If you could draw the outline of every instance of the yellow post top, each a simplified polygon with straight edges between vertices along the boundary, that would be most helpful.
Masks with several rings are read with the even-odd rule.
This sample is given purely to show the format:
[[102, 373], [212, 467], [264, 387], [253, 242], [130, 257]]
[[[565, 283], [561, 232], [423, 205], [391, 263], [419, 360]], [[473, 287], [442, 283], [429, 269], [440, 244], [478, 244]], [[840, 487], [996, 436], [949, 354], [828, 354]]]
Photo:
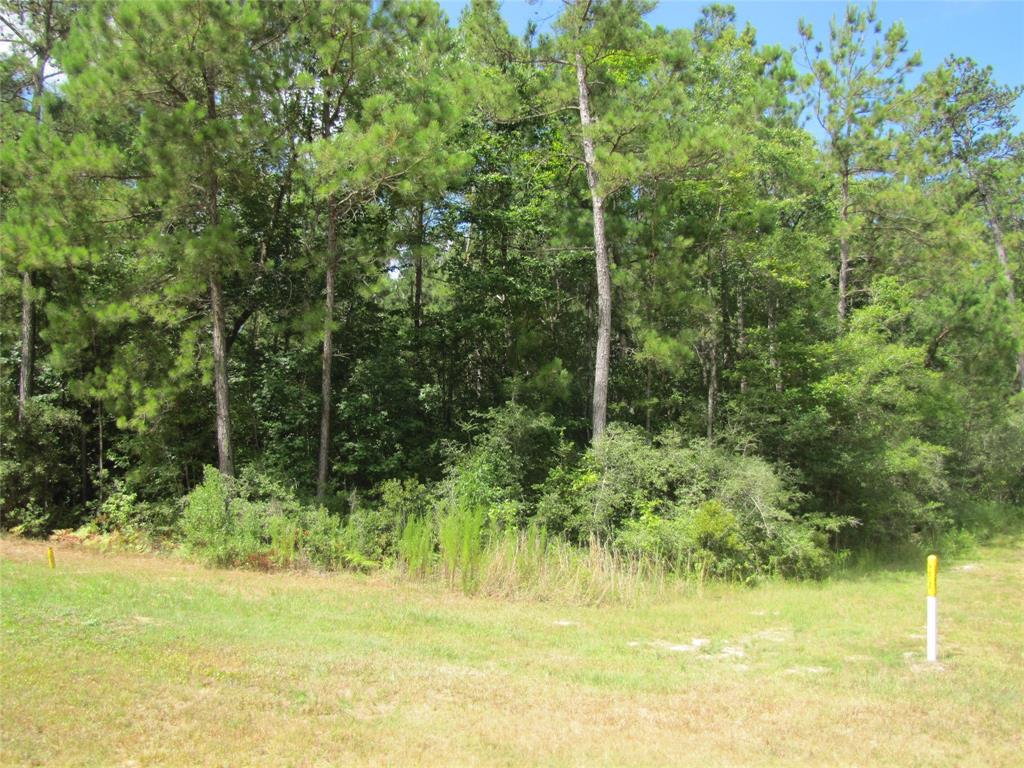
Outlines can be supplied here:
[[50, 568], [53, 569], [55, 568], [55, 560], [54, 551], [52, 547], [48, 547], [47, 555]]
[[938, 562], [937, 556], [933, 554], [928, 556], [927, 561], [928, 596], [934, 597], [937, 596], [937, 584]]

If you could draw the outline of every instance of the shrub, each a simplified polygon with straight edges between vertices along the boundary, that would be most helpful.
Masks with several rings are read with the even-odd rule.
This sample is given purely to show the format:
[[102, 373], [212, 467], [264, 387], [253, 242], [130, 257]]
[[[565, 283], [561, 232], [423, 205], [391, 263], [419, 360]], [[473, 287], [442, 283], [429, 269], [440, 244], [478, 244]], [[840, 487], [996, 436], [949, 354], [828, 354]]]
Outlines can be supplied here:
[[403, 530], [408, 520], [423, 516], [429, 512], [431, 502], [429, 489], [415, 479], [409, 479], [401, 480], [393, 479], [385, 481], [379, 486], [380, 506], [383, 517], [394, 521], [394, 528], [398, 531]]
[[230, 508], [229, 481], [215, 468], [208, 466], [204, 468], [204, 480], [187, 496], [181, 527], [185, 548], [202, 559], [214, 564], [223, 565], [232, 563], [231, 542], [236, 536], [236, 517]]
[[309, 563], [321, 569], [333, 569], [345, 564], [346, 542], [342, 521], [323, 507], [316, 507], [308, 510], [305, 516], [305, 534], [302, 540], [302, 551]]
[[624, 553], [657, 561], [661, 566], [677, 572], [740, 578], [784, 572], [810, 576], [823, 574], [830, 559], [821, 525], [793, 517], [800, 497], [785, 476], [758, 457], [730, 452], [701, 439], [684, 446], [677, 435], [669, 433], [650, 443], [639, 430], [612, 424], [596, 447], [581, 458], [574, 467], [558, 466], [548, 478], [538, 509], [538, 521], [582, 544], [594, 536], [611, 541]]
[[1002, 533], [1018, 533], [1024, 530], [1024, 507], [996, 501], [988, 501], [973, 499], [963, 499], [955, 517], [961, 528], [972, 532], [981, 539], [987, 539]]
[[452, 504], [482, 507], [491, 524], [499, 528], [516, 527], [524, 523], [528, 511], [538, 495], [538, 490], [550, 472], [567, 455], [568, 449], [551, 415], [535, 413], [515, 404], [492, 410], [474, 427], [471, 444], [465, 449], [450, 452], [445, 475], [435, 492], [441, 506], [450, 508]]
[[384, 481], [377, 489], [378, 503], [374, 505], [360, 502], [355, 503], [347, 521], [345, 534], [348, 554], [352, 556], [358, 555], [363, 560], [361, 568], [371, 563], [381, 564], [396, 557], [400, 537], [408, 520], [425, 517], [429, 513], [431, 501], [429, 489], [414, 479]]
[[78, 452], [83, 428], [80, 414], [61, 404], [56, 395], [41, 395], [29, 399], [23, 422], [11, 418], [16, 411], [16, 404], [8, 387], [0, 391], [0, 520], [0, 527], [22, 535], [38, 536], [56, 528], [75, 526], [81, 519], [83, 508], [81, 463]]
[[696, 574], [702, 579], [710, 575], [728, 577], [742, 575], [748, 569], [750, 550], [743, 538], [739, 520], [719, 499], [711, 499], [675, 517], [667, 518], [648, 513], [639, 519], [627, 521], [616, 539], [617, 547], [638, 557], [650, 557], [675, 572]]
[[139, 501], [135, 493], [126, 490], [119, 482], [112, 493], [103, 500], [93, 521], [96, 528], [103, 532], [110, 533], [116, 532], [129, 536], [149, 538], [166, 538], [172, 536], [180, 515], [180, 508], [175, 502], [149, 502]]
[[363, 568], [372, 564], [380, 565], [393, 555], [397, 541], [398, 535], [395, 522], [386, 511], [377, 506], [358, 505], [350, 512], [343, 529], [344, 551], [345, 555], [358, 556]]
[[180, 525], [184, 547], [190, 553], [211, 564], [218, 565], [247, 565], [264, 568], [274, 565], [281, 567], [291, 565], [297, 558], [304, 543], [302, 529], [310, 511], [298, 502], [290, 490], [250, 471], [244, 471], [237, 481], [222, 475], [217, 469], [207, 466], [204, 470], [204, 480], [187, 497]]
[[14, 535], [34, 537], [42, 536], [51, 528], [52, 514], [31, 500], [24, 502], [23, 506], [9, 509], [4, 516], [3, 523]]

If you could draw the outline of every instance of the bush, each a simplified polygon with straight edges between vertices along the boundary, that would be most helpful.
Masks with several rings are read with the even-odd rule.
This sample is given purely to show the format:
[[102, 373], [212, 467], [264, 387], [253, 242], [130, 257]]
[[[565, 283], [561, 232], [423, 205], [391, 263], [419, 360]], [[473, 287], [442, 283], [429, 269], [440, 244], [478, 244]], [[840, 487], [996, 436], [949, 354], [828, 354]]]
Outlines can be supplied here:
[[500, 528], [517, 527], [524, 523], [528, 510], [537, 499], [539, 490], [548, 474], [562, 461], [569, 450], [562, 437], [562, 433], [550, 415], [535, 413], [521, 406], [512, 404], [488, 412], [484, 418], [472, 428], [473, 435], [470, 445], [465, 449], [450, 452], [445, 477], [435, 492], [442, 505], [471, 505], [483, 507], [490, 522]]
[[270, 556], [273, 564], [279, 567], [288, 567], [293, 564], [298, 553], [299, 543], [302, 530], [298, 523], [282, 514], [273, 514], [267, 520], [266, 526], [270, 541]]
[[429, 489], [414, 479], [386, 481], [379, 486], [375, 495], [380, 499], [376, 505], [356, 501], [346, 523], [346, 538], [348, 554], [362, 559], [362, 568], [372, 563], [380, 564], [387, 562], [396, 556], [400, 537], [408, 520], [425, 517], [430, 509], [431, 501]]
[[24, 421], [19, 423], [11, 417], [16, 413], [16, 403], [6, 388], [0, 395], [0, 515], [0, 527], [21, 535], [40, 536], [56, 528], [70, 527], [80, 523], [84, 508], [83, 487], [79, 448], [83, 427], [80, 415], [75, 411], [55, 401], [55, 396], [46, 395], [33, 397], [28, 402]]
[[37, 537], [42, 536], [51, 529], [52, 513], [41, 507], [33, 501], [25, 501], [23, 506], [9, 509], [4, 516], [3, 523], [13, 533], [20, 536]]
[[227, 486], [228, 480], [215, 468], [208, 466], [204, 468], [204, 480], [187, 496], [185, 509], [181, 522], [181, 528], [185, 547], [192, 553], [214, 564], [229, 564], [232, 560], [230, 542], [236, 536], [236, 519], [230, 508], [230, 499]]
[[316, 507], [308, 510], [305, 516], [306, 527], [302, 541], [302, 551], [309, 563], [319, 568], [327, 570], [338, 568], [347, 562], [346, 553], [348, 549], [344, 526], [338, 517], [334, 516], [323, 507]]
[[615, 543], [616, 547], [632, 556], [650, 558], [675, 572], [738, 578], [781, 573], [805, 576], [823, 575], [830, 561], [825, 528], [845, 521], [814, 522], [793, 517], [800, 497], [786, 478], [759, 457], [733, 453], [700, 439], [684, 446], [676, 435], [666, 434], [650, 444], [639, 430], [612, 424], [598, 445], [572, 467], [560, 466], [550, 474], [538, 507], [538, 522], [554, 530], [564, 532], [581, 545], [595, 536]]
[[227, 478], [213, 467], [205, 467], [203, 481], [186, 499], [180, 526], [184, 549], [204, 561], [217, 566], [239, 565], [262, 568], [310, 565], [325, 569], [344, 567], [366, 569], [378, 566], [396, 534], [393, 522], [383, 517], [379, 507], [362, 507], [357, 503], [347, 522], [343, 522], [322, 507], [302, 504], [289, 487], [250, 469], [244, 469], [238, 481]]
[[143, 536], [147, 538], [166, 538], [172, 536], [180, 516], [180, 507], [172, 502], [147, 502], [139, 501], [135, 493], [125, 490], [121, 484], [117, 484], [114, 491], [101, 503], [93, 522], [96, 528], [105, 533], [117, 532], [128, 536]]
[[650, 557], [674, 572], [696, 574], [702, 579], [710, 575], [728, 577], [743, 573], [750, 556], [749, 548], [743, 539], [738, 519], [717, 499], [711, 499], [685, 514], [670, 519], [649, 513], [638, 519], [628, 520], [616, 538], [616, 544], [620, 549], [636, 556]]
[[979, 539], [989, 539], [1001, 533], [1018, 533], [1024, 530], [1024, 507], [996, 501], [984, 501], [965, 498], [955, 516], [960, 528], [973, 532]]
[[554, 599], [591, 605], [613, 602], [634, 602], [644, 594], [661, 588], [664, 582], [662, 567], [646, 558], [626, 555], [594, 538], [585, 548], [575, 545], [558, 536], [552, 536], [540, 525], [532, 524], [524, 530], [504, 532], [491, 537], [484, 549], [476, 592], [506, 598]]

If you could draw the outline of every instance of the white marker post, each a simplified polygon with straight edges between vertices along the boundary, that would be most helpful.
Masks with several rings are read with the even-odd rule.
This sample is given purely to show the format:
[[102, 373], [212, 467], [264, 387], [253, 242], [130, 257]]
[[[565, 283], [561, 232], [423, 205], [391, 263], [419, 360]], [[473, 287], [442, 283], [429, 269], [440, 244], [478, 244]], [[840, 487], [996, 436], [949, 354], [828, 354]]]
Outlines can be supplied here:
[[927, 578], [928, 582], [927, 603], [927, 628], [926, 653], [928, 662], [937, 662], [937, 582], [938, 560], [937, 555], [929, 555], [927, 559]]

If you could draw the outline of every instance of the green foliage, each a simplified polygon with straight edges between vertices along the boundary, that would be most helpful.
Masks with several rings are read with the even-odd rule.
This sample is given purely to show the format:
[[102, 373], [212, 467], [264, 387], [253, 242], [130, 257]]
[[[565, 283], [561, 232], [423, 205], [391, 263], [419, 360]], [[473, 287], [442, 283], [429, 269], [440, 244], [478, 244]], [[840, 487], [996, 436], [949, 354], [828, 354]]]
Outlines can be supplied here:
[[322, 507], [303, 504], [290, 489], [279, 481], [247, 467], [238, 480], [228, 478], [212, 467], [206, 466], [203, 482], [188, 495], [180, 525], [183, 546], [189, 553], [210, 564], [221, 566], [236, 565], [259, 568], [286, 568], [305, 564], [326, 570], [347, 567], [363, 570], [378, 567], [393, 554], [399, 530], [390, 511], [375, 507], [357, 506], [345, 521]]
[[958, 530], [972, 534], [982, 540], [989, 540], [1000, 535], [1018, 533], [1024, 530], [1024, 507], [993, 501], [975, 501], [966, 503], [965, 508], [957, 510], [956, 515]]
[[392, 521], [392, 527], [397, 531], [403, 530], [407, 522], [414, 519], [423, 517], [428, 514], [431, 502], [429, 488], [413, 478], [402, 480], [387, 480], [379, 486], [380, 501], [379, 506], [381, 517]]
[[[231, 508], [230, 481], [214, 468], [207, 466], [204, 471], [203, 483], [196, 487], [188, 496], [181, 522], [184, 547], [194, 555], [212, 564], [223, 565], [239, 563], [258, 548], [260, 542], [251, 538], [251, 518], [243, 523], [241, 510]], [[253, 509], [248, 507], [244, 514], [249, 517]]]
[[105, 532], [117, 532], [130, 536], [157, 539], [173, 538], [182, 511], [177, 503], [164, 501], [156, 502], [140, 501], [135, 493], [127, 490], [119, 484], [102, 502], [93, 521], [94, 526]]
[[31, 403], [21, 424], [12, 423], [13, 402], [5, 397], [0, 405], [3, 418], [0, 422], [0, 527], [26, 535], [40, 535], [54, 528], [68, 527], [73, 519], [75, 503], [81, 503], [82, 470], [75, 456], [76, 447], [80, 445], [83, 427], [79, 414], [74, 410], [50, 399], [38, 398]]
[[[420, 577], [437, 573], [470, 592], [596, 597], [644, 575], [737, 579], [824, 574], [847, 548], [962, 546], [1018, 525], [1024, 494], [1022, 139], [1014, 111], [1022, 93], [971, 60], [952, 56], [907, 92], [902, 82], [917, 63], [902, 24], [884, 25], [873, 8], [848, 7], [820, 40], [803, 24], [803, 75], [783, 49], [763, 45], [728, 6], [709, 5], [690, 30], [651, 27], [646, 0], [568, 2], [549, 28], [514, 39], [491, 0], [472, 2], [455, 28], [434, 1], [229, 4], [212, 0], [70, 3], [10, 2], [0, 10], [15, 41], [0, 54], [0, 248], [0, 527], [32, 536], [85, 524], [93, 535], [145, 544], [175, 538], [205, 562], [260, 567], [376, 568], [396, 562]], [[599, 200], [612, 259], [609, 434], [591, 445], [595, 334], [593, 202]], [[217, 432], [231, 435], [238, 478], [203, 470], [218, 458]], [[326, 406], [328, 487], [318, 489], [319, 408]], [[582, 63], [594, 123], [580, 123], [577, 59]], [[804, 109], [824, 126], [824, 146], [799, 123]], [[592, 185], [580, 165], [584, 139], [594, 144]], [[323, 316], [327, 266], [333, 277], [334, 316]], [[836, 258], [848, 283], [838, 322]], [[23, 350], [31, 393], [19, 409]], [[227, 404], [214, 399], [214, 378], [231, 389]]]
[[758, 457], [735, 453], [701, 440], [684, 446], [677, 436], [669, 433], [650, 444], [639, 430], [612, 424], [603, 440], [572, 469], [561, 468], [553, 472], [537, 510], [539, 519], [554, 530], [567, 532], [579, 542], [593, 535], [614, 541], [625, 552], [654, 559], [676, 572], [735, 577], [780, 573], [809, 576], [821, 575], [830, 563], [825, 538], [819, 531], [821, 526], [796, 516], [800, 496], [787, 479]]
[[359, 504], [352, 510], [346, 521], [345, 528], [345, 538], [348, 554], [359, 555], [363, 567], [371, 564], [378, 565], [394, 556], [397, 540], [401, 529], [399, 519], [394, 516], [394, 511], [383, 506], [373, 506]]
[[330, 513], [322, 506], [306, 509], [304, 520], [305, 529], [301, 540], [302, 554], [315, 567], [326, 570], [339, 568], [350, 562], [348, 543], [345, 534], [345, 528], [340, 519]]
[[298, 523], [281, 514], [273, 514], [268, 519], [266, 525], [270, 540], [269, 549], [271, 560], [277, 567], [289, 567], [296, 558], [301, 530]]
[[52, 516], [46, 509], [37, 506], [34, 502], [30, 501], [23, 506], [12, 509], [5, 515], [4, 522], [6, 528], [16, 535], [35, 537], [43, 536], [52, 529]]
[[440, 556], [446, 579], [451, 586], [460, 583], [463, 590], [471, 593], [477, 585], [482, 558], [487, 517], [487, 507], [464, 499], [440, 518], [438, 535]]
[[432, 523], [427, 518], [409, 517], [405, 523], [398, 544], [398, 550], [399, 558], [408, 573], [420, 576], [425, 576], [433, 563], [435, 543]]

